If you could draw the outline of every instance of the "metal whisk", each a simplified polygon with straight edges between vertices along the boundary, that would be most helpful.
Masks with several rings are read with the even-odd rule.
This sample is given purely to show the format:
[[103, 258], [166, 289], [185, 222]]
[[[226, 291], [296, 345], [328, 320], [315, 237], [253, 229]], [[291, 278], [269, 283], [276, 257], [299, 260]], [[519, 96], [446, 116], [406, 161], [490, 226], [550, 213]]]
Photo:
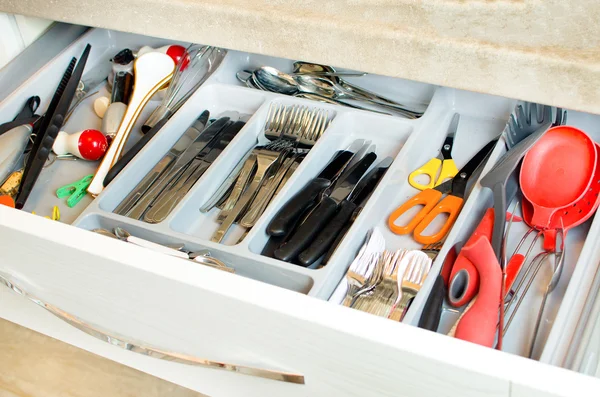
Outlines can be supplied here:
[[226, 54], [226, 50], [216, 47], [193, 44], [186, 49], [186, 55], [181, 58], [176, 68], [173, 78], [168, 87], [162, 102], [154, 111], [142, 127], [142, 132], [147, 132], [161, 120], [172, 116], [207, 79], [218, 67]]

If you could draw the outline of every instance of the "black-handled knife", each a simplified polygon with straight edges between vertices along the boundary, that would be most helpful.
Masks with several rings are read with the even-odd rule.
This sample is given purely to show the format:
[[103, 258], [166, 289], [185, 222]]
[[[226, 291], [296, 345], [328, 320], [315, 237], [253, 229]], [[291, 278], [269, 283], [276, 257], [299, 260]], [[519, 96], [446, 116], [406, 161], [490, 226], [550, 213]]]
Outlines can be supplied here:
[[351, 192], [346, 199], [341, 202], [338, 211], [334, 217], [322, 231], [318, 235], [308, 248], [301, 253], [298, 258], [299, 263], [303, 266], [309, 266], [316, 261], [331, 248], [337, 246], [348, 228], [355, 210], [360, 206], [364, 206], [364, 204], [375, 188], [393, 161], [392, 157], [387, 157], [364, 176]]
[[309, 208], [315, 205], [315, 201], [323, 191], [335, 183], [354, 159], [358, 153], [365, 144], [364, 140], [355, 140], [346, 150], [342, 150], [337, 152], [332, 159], [316, 178], [311, 181], [306, 185], [287, 202], [275, 215], [267, 227], [267, 233], [271, 236], [281, 236], [287, 234], [290, 229], [290, 225], [295, 224], [299, 216]]
[[324, 226], [336, 213], [338, 209], [338, 205], [348, 197], [363, 175], [375, 160], [377, 156], [373, 151], [366, 155], [357, 163], [345, 171], [334, 185], [333, 189], [329, 188], [324, 197], [315, 209], [288, 242], [274, 252], [274, 256], [278, 259], [288, 261], [295, 259], [300, 252], [311, 243], [312, 239], [317, 235]]
[[333, 183], [334, 179], [344, 168], [350, 161], [354, 154], [351, 150], [338, 152], [318, 176], [305, 185], [301, 190], [283, 205], [273, 218], [267, 227], [267, 234], [277, 237], [287, 234], [291, 226], [298, 217], [308, 208], [314, 205], [318, 196]]

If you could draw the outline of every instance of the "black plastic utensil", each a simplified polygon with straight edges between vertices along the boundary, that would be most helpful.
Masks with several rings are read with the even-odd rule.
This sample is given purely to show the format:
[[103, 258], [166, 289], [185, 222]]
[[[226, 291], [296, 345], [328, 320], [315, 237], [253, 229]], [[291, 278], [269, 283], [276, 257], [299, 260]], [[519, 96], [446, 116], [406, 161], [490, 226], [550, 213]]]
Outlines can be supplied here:
[[344, 168], [352, 158], [355, 153], [348, 151], [342, 151], [334, 156], [334, 157], [318, 176], [309, 182], [280, 209], [273, 218], [267, 227], [267, 234], [275, 237], [285, 235], [301, 214], [308, 208], [313, 206], [318, 196], [333, 183], [335, 178]]
[[449, 250], [445, 258], [440, 272], [437, 276], [433, 286], [422, 310], [421, 316], [419, 320], [418, 327], [432, 331], [437, 333], [443, 309], [443, 303], [448, 291], [448, 287], [444, 278], [444, 274], [449, 274], [452, 267], [457, 257], [459, 249], [462, 245], [462, 242], [458, 242]]
[[357, 163], [345, 171], [340, 177], [331, 190], [331, 193], [325, 192], [325, 194], [317, 206], [302, 225], [298, 229], [291, 239], [274, 252], [274, 256], [278, 259], [285, 261], [292, 261], [303, 249], [309, 245], [316, 235], [320, 232], [336, 213], [338, 209], [338, 205], [348, 197], [363, 175], [375, 160], [377, 156], [374, 152], [370, 152]]
[[379, 181], [392, 163], [392, 158], [388, 157], [383, 160], [362, 178], [345, 200], [342, 201], [338, 207], [338, 211], [333, 218], [310, 245], [310, 246], [299, 255], [298, 260], [299, 264], [306, 267], [314, 263], [331, 247], [335, 247], [340, 241], [336, 239], [345, 233], [345, 228], [350, 222], [355, 210], [370, 196]]
[[35, 114], [35, 112], [38, 108], [40, 104], [40, 96], [33, 96], [28, 99], [23, 107], [13, 120], [0, 125], [0, 135], [12, 129], [20, 126], [24, 124], [32, 124], [36, 122], [41, 116]]
[[[64, 123], [65, 117], [75, 94], [92, 46], [88, 44], [85, 49], [78, 63], [63, 89], [62, 80], [53, 101], [58, 97], [55, 108], [47, 111], [42, 126], [47, 124], [47, 128], [40, 128], [38, 136], [30, 153], [27, 165], [24, 170], [23, 177], [15, 203], [17, 209], [23, 208], [47, 160], [57, 135]], [[67, 72], [73, 63], [72, 61]]]

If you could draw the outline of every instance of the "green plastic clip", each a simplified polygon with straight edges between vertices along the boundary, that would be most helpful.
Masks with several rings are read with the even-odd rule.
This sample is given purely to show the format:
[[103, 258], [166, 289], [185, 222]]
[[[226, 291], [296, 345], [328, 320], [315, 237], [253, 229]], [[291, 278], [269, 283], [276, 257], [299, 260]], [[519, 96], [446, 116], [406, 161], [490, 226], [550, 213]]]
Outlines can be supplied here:
[[60, 188], [56, 191], [57, 198], [62, 198], [70, 196], [67, 200], [67, 206], [71, 208], [78, 204], [81, 200], [87, 193], [87, 189], [89, 186], [94, 176], [95, 175], [87, 175], [82, 179], [70, 184], [64, 186]]

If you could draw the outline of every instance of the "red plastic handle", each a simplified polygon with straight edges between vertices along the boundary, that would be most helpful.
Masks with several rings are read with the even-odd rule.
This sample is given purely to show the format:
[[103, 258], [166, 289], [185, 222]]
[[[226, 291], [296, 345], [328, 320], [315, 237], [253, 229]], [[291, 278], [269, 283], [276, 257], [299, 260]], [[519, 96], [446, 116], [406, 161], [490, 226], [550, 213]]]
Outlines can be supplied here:
[[546, 252], [556, 252], [556, 243], [557, 231], [554, 229], [549, 229], [544, 231], [543, 232], [544, 242], [543, 247]]
[[[479, 288], [479, 274], [474, 265], [465, 256], [461, 251], [454, 264], [450, 277], [449, 296], [449, 303], [455, 307], [460, 307], [465, 305], [475, 297]], [[482, 235], [490, 241], [493, 229], [494, 213], [493, 208], [489, 208], [484, 215], [478, 226], [465, 245], [468, 245], [476, 241]], [[466, 285], [460, 287], [461, 293], [456, 295], [457, 286], [452, 284], [464, 282], [466, 279]]]
[[524, 263], [525, 256], [521, 254], [516, 254], [511, 257], [506, 266], [505, 273], [506, 271], [505, 286], [505, 291], [507, 295], [512, 286]]
[[493, 347], [497, 328], [500, 303], [502, 275], [500, 267], [490, 241], [481, 235], [475, 242], [464, 247], [462, 251], [468, 260], [472, 262], [480, 274], [480, 284], [478, 296], [470, 310], [460, 319], [456, 329], [455, 337], [467, 341], [489, 347]]

